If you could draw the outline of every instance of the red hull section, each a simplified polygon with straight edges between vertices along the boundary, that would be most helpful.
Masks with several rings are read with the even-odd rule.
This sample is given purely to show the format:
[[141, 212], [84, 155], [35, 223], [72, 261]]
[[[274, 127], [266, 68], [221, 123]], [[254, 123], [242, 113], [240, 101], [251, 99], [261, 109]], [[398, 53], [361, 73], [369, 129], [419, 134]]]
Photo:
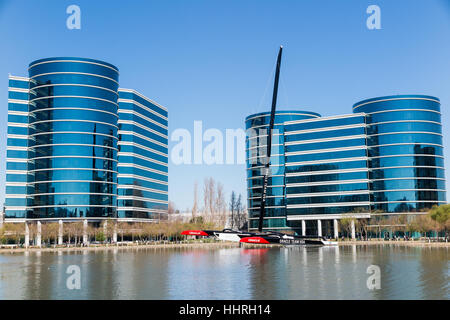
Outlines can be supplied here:
[[240, 242], [248, 243], [265, 244], [270, 244], [270, 242], [265, 239], [261, 237], [245, 237], [240, 240]]
[[209, 236], [209, 234], [201, 230], [188, 230], [181, 232], [181, 235], [186, 235], [203, 236]]

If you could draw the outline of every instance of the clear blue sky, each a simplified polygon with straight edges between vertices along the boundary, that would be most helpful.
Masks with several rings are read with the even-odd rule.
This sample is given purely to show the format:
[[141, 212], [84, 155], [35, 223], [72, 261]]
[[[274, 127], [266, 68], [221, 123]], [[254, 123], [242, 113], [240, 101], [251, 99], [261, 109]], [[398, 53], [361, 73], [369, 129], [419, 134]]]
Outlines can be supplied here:
[[[425, 94], [440, 97], [442, 105], [446, 165], [450, 160], [449, 140], [450, 74], [450, 0], [401, 0], [391, 1], [371, 0], [321, 1], [303, 0], [254, 0], [202, 1], [198, 0], [144, 1], [57, 0], [31, 1], [0, 0], [0, 98], [3, 108], [0, 124], [0, 200], [3, 204], [6, 148], [8, 73], [26, 76], [28, 63], [36, 59], [54, 56], [77, 56], [101, 59], [116, 65], [120, 70], [120, 87], [136, 89], [169, 109], [169, 132], [177, 128], [193, 129], [193, 120], [203, 120], [203, 128], [244, 128], [244, 118], [251, 113], [265, 111], [270, 103], [270, 86], [263, 100], [268, 81], [271, 77], [279, 44], [285, 45], [278, 109], [304, 109], [327, 115], [351, 113], [352, 104], [362, 99], [391, 94]], [[169, 198], [182, 210], [192, 206], [193, 183], [196, 179], [201, 187], [204, 177], [211, 176], [223, 183], [228, 197], [232, 189], [246, 196], [245, 165], [169, 165]], [[67, 30], [66, 25], [66, 7], [72, 4], [80, 6], [82, 15], [81, 30]], [[368, 30], [366, 26], [366, 7], [376, 3], [381, 9], [381, 30]]]

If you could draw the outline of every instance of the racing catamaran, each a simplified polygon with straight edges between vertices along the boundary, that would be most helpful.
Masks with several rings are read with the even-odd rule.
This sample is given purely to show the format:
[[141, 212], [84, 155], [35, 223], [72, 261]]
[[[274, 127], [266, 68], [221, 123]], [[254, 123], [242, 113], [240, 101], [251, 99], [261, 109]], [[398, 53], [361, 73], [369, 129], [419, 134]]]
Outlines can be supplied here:
[[277, 60], [271, 109], [270, 120], [268, 135], [266, 157], [264, 168], [262, 168], [263, 182], [258, 228], [258, 232], [248, 232], [229, 229], [225, 229], [221, 231], [209, 230], [187, 230], [182, 232], [181, 235], [202, 236], [209, 237], [213, 236], [220, 240], [227, 241], [236, 241], [244, 243], [265, 244], [298, 245], [333, 245], [338, 243], [328, 240], [324, 237], [318, 236], [304, 236], [292, 235], [273, 231], [263, 232], [263, 226], [268, 180], [270, 173], [270, 163], [271, 151], [272, 133], [274, 125], [277, 97], [282, 54], [283, 46], [280, 47]]

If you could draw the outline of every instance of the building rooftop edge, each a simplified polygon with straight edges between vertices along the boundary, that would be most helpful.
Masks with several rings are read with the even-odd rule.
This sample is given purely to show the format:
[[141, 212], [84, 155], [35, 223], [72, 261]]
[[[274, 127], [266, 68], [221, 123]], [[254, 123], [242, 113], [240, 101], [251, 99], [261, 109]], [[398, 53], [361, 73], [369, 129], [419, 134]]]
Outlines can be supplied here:
[[[318, 117], [321, 117], [321, 115], [315, 112], [299, 110], [279, 110], [281, 111], [276, 111], [275, 115], [276, 114], [294, 113], [299, 114], [306, 114]], [[256, 117], [257, 116], [270, 115], [270, 111], [266, 111], [268, 112], [261, 112], [249, 115], [244, 119], [247, 120], [250, 118]]]
[[121, 92], [126, 92], [135, 94], [138, 96], [159, 107], [165, 111], [169, 111], [168, 110], [167, 108], [163, 106], [151, 99], [142, 94], [136, 90], [134, 89], [122, 88], [118, 88], [118, 92], [123, 91]]
[[119, 73], [119, 69], [114, 65], [105, 61], [90, 58], [76, 57], [50, 57], [48, 58], [44, 58], [32, 61], [33, 62], [29, 63], [29, 68], [30, 68], [34, 65], [44, 62], [48, 62], [56, 60], [78, 60], [84, 62], [91, 62], [105, 65], [116, 70]]
[[427, 95], [411, 94], [403, 94], [401, 95], [394, 95], [382, 96], [371, 98], [366, 99], [356, 102], [358, 103], [353, 104], [353, 109], [357, 108], [358, 106], [370, 103], [373, 103], [377, 101], [389, 100], [402, 99], [414, 98], [417, 99], [426, 99], [435, 100], [440, 103], [440, 99], [434, 96]]

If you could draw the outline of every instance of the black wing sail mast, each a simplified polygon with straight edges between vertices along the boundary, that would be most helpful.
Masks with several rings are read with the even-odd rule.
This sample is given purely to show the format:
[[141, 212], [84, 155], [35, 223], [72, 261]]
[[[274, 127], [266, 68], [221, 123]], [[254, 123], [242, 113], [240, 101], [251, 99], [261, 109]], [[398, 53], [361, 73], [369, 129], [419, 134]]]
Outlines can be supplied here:
[[262, 233], [265, 208], [266, 196], [268, 180], [270, 168], [271, 146], [272, 138], [272, 134], [274, 123], [278, 90], [279, 77], [280, 71], [282, 52], [283, 47], [281, 45], [280, 47], [277, 59], [276, 71], [275, 75], [272, 102], [269, 129], [268, 128], [266, 159], [264, 167], [262, 171], [263, 175], [263, 185], [261, 197], [261, 201], [260, 210], [258, 231]]

